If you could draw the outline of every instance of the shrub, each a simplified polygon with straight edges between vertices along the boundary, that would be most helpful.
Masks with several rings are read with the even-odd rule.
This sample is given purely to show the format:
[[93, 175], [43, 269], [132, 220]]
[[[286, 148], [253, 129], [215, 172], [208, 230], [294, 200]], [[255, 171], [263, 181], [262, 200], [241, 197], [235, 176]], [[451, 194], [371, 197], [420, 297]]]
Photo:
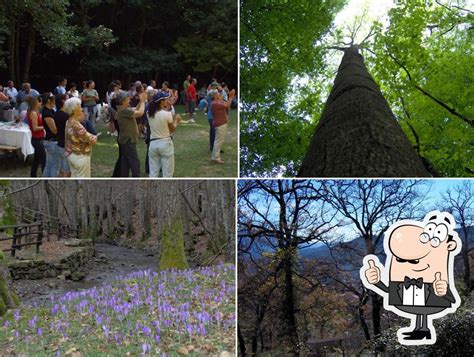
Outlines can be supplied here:
[[396, 333], [399, 327], [392, 328], [383, 332], [381, 336], [377, 340], [369, 341], [366, 351], [370, 351], [374, 353], [383, 349], [387, 355], [419, 355], [442, 356], [474, 356], [474, 345], [471, 340], [474, 329], [473, 313], [468, 300], [467, 302], [454, 313], [439, 319], [434, 320], [434, 327], [436, 331], [437, 337], [436, 343], [432, 345], [414, 346], [406, 346], [399, 344]]

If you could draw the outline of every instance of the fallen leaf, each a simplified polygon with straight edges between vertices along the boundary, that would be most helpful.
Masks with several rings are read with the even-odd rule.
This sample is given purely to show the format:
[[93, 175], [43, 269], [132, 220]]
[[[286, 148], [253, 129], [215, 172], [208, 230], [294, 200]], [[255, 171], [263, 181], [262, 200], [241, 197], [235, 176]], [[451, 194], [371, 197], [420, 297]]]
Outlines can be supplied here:
[[65, 354], [66, 355], [70, 355], [74, 352], [76, 351], [76, 347], [72, 347], [66, 351]]
[[188, 348], [184, 346], [181, 347], [177, 349], [177, 353], [181, 355], [188, 355], [189, 353]]

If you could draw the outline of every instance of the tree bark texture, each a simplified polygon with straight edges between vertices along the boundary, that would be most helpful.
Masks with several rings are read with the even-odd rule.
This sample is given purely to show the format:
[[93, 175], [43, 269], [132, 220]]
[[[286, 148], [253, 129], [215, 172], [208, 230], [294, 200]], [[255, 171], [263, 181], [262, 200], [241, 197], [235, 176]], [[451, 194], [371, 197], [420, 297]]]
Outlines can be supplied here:
[[290, 345], [290, 350], [293, 356], [299, 356], [300, 350], [298, 334], [297, 330], [296, 313], [296, 306], [293, 276], [293, 257], [289, 255], [284, 259], [284, 276], [285, 282], [284, 286], [283, 309], [283, 314], [286, 321], [286, 336]]
[[463, 242], [462, 252], [462, 256], [464, 269], [463, 280], [465, 284], [467, 292], [468, 291], [472, 291], [472, 286], [470, 270], [469, 249], [470, 251], [469, 244], [469, 229], [463, 221], [461, 224], [463, 235], [462, 244]]
[[335, 79], [333, 88], [329, 96], [298, 175], [302, 177], [426, 177], [430, 176], [393, 114], [378, 86], [368, 72], [364, 64], [363, 58], [359, 53], [357, 45], [346, 49]]

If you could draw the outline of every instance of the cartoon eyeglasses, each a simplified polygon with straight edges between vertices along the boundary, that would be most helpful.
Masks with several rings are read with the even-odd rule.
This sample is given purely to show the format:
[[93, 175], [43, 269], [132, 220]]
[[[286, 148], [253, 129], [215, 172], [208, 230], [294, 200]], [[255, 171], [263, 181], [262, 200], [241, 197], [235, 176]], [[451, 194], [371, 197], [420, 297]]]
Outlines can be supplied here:
[[443, 223], [438, 224], [431, 222], [426, 225], [423, 232], [419, 238], [422, 243], [426, 243], [430, 242], [432, 247], [437, 247], [444, 241], [448, 238], [448, 227]]

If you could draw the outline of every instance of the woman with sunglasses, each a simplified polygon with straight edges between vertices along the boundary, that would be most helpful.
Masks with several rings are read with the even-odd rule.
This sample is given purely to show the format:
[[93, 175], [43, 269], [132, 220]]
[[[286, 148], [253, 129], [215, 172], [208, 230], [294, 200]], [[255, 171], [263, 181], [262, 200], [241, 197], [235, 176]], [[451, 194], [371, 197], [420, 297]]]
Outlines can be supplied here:
[[27, 114], [27, 118], [28, 124], [32, 134], [31, 142], [33, 147], [35, 151], [30, 173], [30, 177], [37, 177], [37, 170], [40, 165], [43, 173], [44, 173], [46, 161], [46, 153], [43, 145], [43, 141], [45, 137], [45, 130], [43, 124], [42, 116], [40, 112], [41, 104], [41, 97], [37, 96], [27, 95], [24, 100], [28, 105]]
[[43, 175], [45, 177], [58, 177], [59, 163], [61, 159], [59, 150], [58, 149], [58, 132], [54, 117], [55, 96], [51, 92], [47, 92], [42, 95], [43, 104], [42, 117], [46, 134], [43, 143], [46, 153], [46, 163]]

